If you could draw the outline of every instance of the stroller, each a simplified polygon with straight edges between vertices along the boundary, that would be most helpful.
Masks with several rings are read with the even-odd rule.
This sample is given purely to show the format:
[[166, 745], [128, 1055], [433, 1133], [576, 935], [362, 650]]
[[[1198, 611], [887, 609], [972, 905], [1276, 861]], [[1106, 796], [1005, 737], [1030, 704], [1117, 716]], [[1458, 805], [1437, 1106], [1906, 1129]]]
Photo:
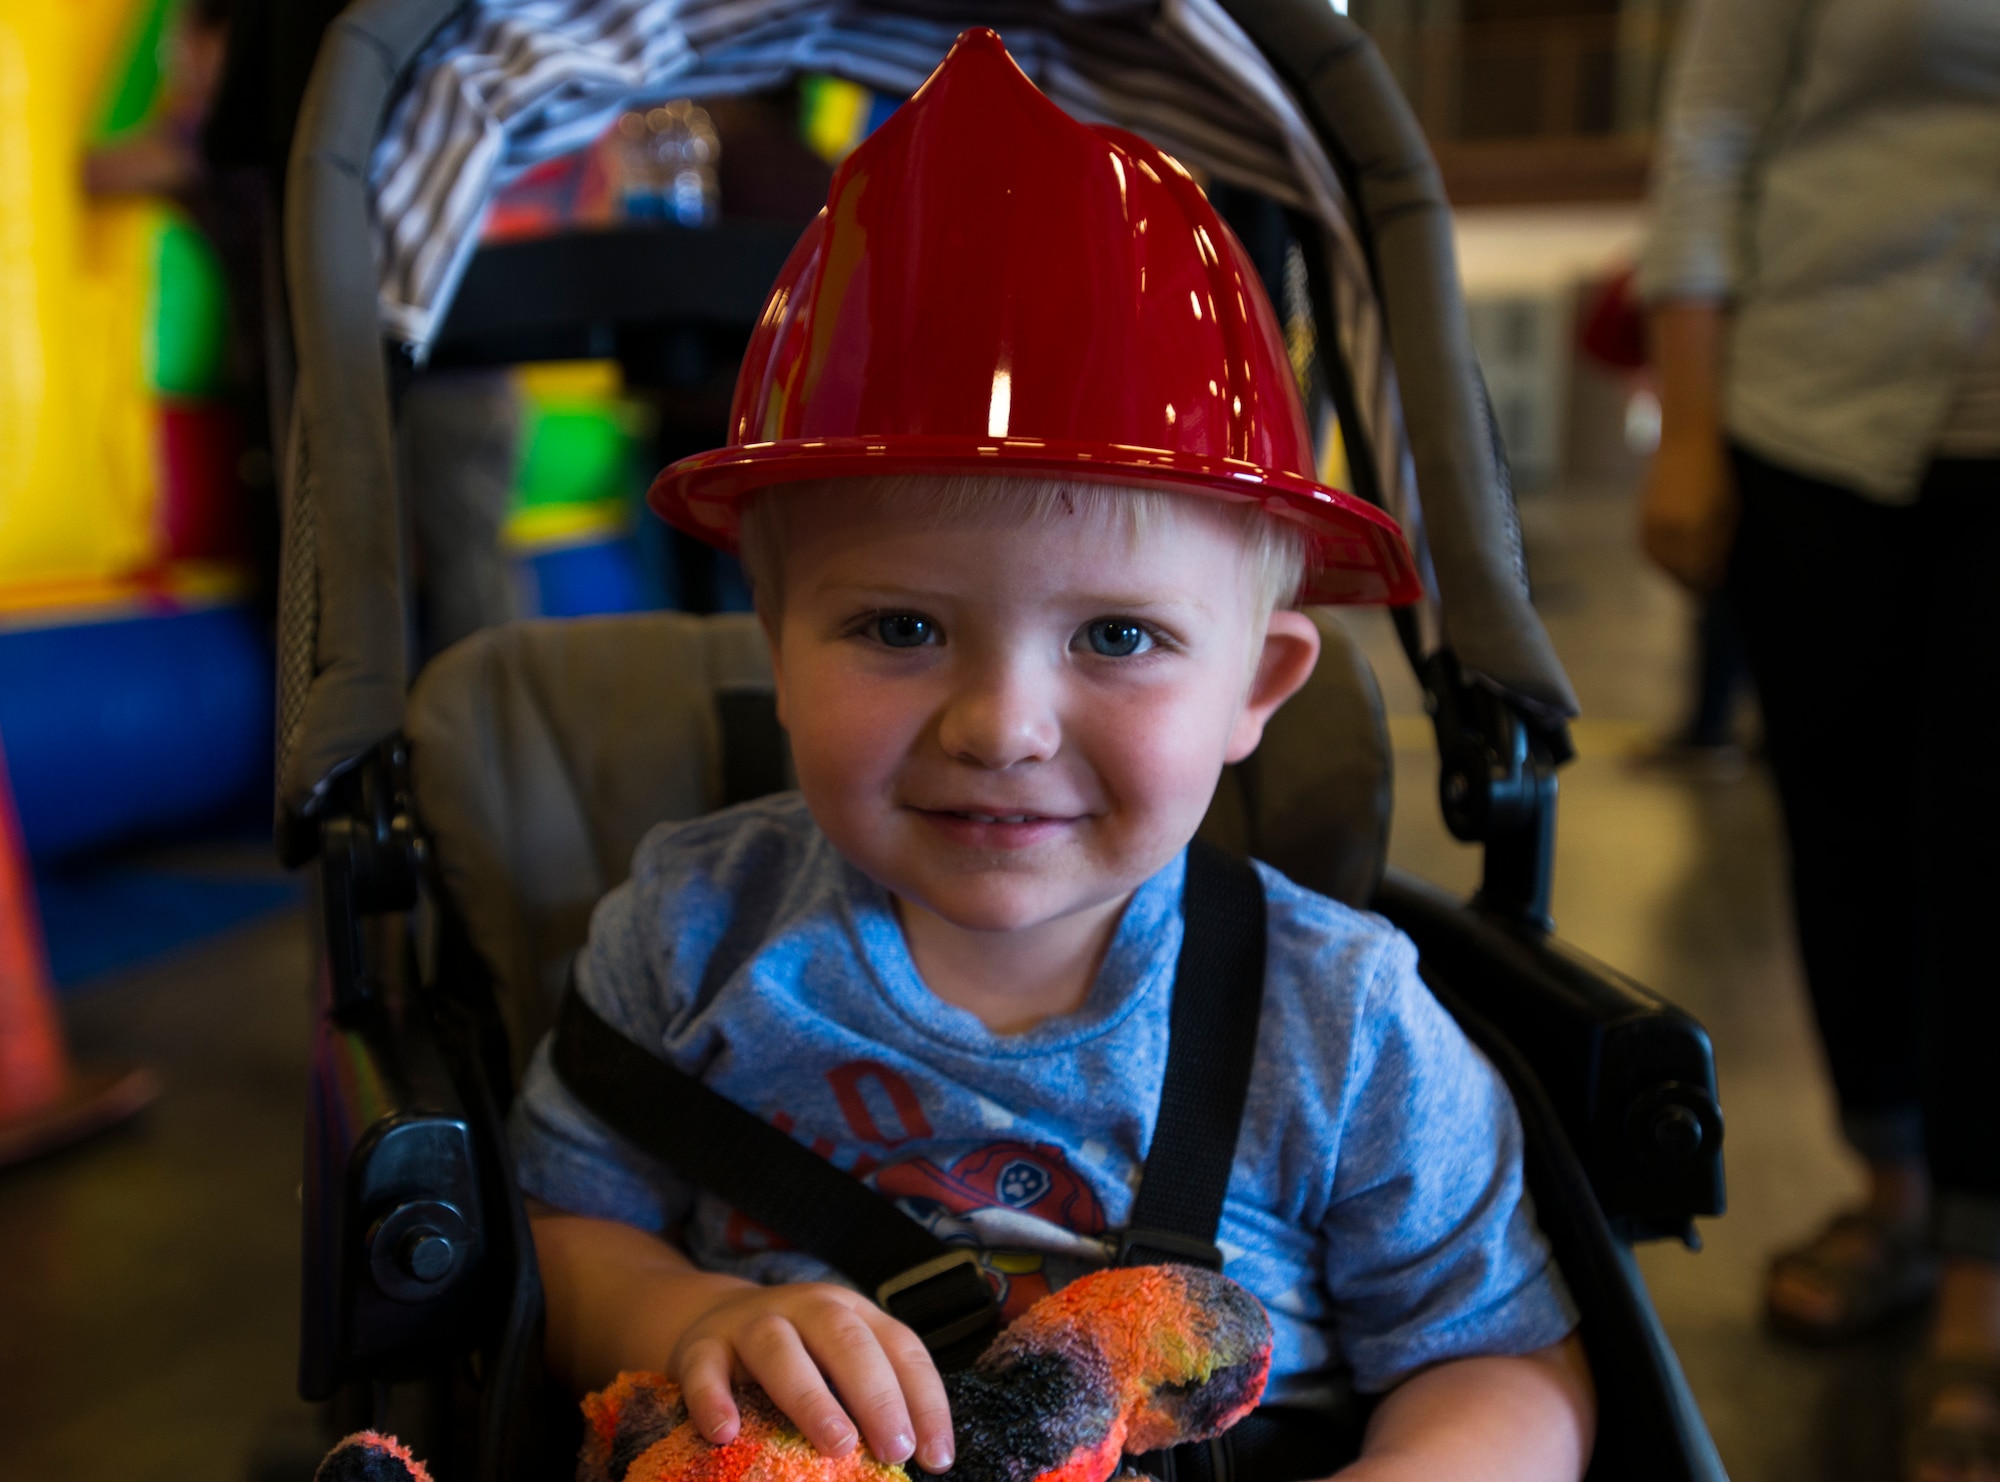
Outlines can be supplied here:
[[638, 344], [674, 328], [741, 345], [793, 235], [764, 223], [598, 234], [473, 251], [482, 192], [503, 169], [591, 137], [628, 97], [773, 86], [806, 68], [908, 92], [965, 24], [994, 23], [1057, 103], [1140, 131], [1268, 203], [1303, 272], [1318, 388], [1334, 409], [1356, 492], [1396, 514], [1426, 565], [1430, 600], [1395, 615], [1436, 724], [1446, 822], [1485, 851], [1483, 885], [1469, 904], [1387, 869], [1390, 744], [1374, 677], [1344, 628], [1317, 612], [1325, 650], [1312, 682], [1275, 717], [1257, 754], [1227, 771], [1200, 834], [1336, 898], [1381, 911], [1416, 940], [1426, 981], [1508, 1080], [1526, 1128], [1528, 1184], [1579, 1308], [1601, 1406], [1592, 1478], [1719, 1482], [1724, 1474], [1629, 1253], [1634, 1240], [1681, 1236], [1723, 1209], [1720, 1115], [1708, 1037], [1691, 1018], [1552, 938], [1548, 917], [1556, 784], [1575, 701], [1530, 603], [1505, 467], [1464, 328], [1444, 198], [1415, 123], [1367, 38], [1322, 0], [907, 0], [879, 5], [357, 0], [321, 42], [293, 146], [283, 219], [293, 355], [280, 637], [280, 840], [289, 862], [315, 867], [319, 943], [307, 1150], [301, 1391], [335, 1405], [341, 1425], [396, 1428], [449, 1480], [566, 1476], [574, 1453], [540, 1380], [542, 1301], [528, 1225], [501, 1130], [517, 1072], [546, 1028], [595, 901], [622, 878], [646, 829], [786, 787], [788, 762], [755, 619], [675, 613], [513, 624], [474, 635], [411, 678], [403, 543], [390, 440], [397, 396], [424, 349], [488, 363]]

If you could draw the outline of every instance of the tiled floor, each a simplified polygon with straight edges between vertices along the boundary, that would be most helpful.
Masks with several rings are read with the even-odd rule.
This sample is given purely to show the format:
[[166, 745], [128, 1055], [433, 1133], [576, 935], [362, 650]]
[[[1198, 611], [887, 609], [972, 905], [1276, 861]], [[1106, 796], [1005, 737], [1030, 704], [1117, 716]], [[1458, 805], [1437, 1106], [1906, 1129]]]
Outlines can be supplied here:
[[95, 1482], [111, 1478], [244, 1482], [254, 1437], [304, 1410], [294, 1398], [300, 1167], [306, 1027], [306, 957], [302, 918], [281, 916], [69, 1000], [68, 1021], [77, 1053], [94, 1061], [144, 1059], [166, 1083], [161, 1100], [139, 1123], [41, 1162], [0, 1174], [0, 1477], [9, 1482]]
[[[1565, 772], [1555, 907], [1562, 934], [1695, 1011], [1714, 1032], [1727, 1117], [1732, 1213], [1705, 1229], [1705, 1252], [1649, 1247], [1642, 1263], [1736, 1482], [1886, 1482], [1896, 1340], [1844, 1356], [1799, 1353], [1761, 1335], [1755, 1317], [1760, 1266], [1772, 1244], [1806, 1230], [1855, 1185], [1854, 1171], [1835, 1143], [1785, 920], [1774, 807], [1762, 778], [1702, 784], [1634, 773], [1622, 753], [1672, 717], [1680, 692], [1685, 611], [1678, 596], [1641, 567], [1630, 546], [1628, 500], [1614, 492], [1573, 491], [1532, 500], [1524, 511], [1542, 607], [1586, 705], [1578, 761]], [[126, 977], [74, 1001], [70, 1020], [80, 1052], [95, 1058], [144, 1057], [162, 1069], [169, 1089], [145, 1124], [0, 1179], [0, 1477], [10, 1482], [243, 1480], [256, 1442], [299, 1423], [292, 1387], [305, 957], [302, 921], [288, 916]], [[1394, 858], [1446, 884], [1470, 885], [1477, 863], [1438, 823], [1427, 728], [1384, 624], [1361, 620], [1392, 705], [1400, 768]]]

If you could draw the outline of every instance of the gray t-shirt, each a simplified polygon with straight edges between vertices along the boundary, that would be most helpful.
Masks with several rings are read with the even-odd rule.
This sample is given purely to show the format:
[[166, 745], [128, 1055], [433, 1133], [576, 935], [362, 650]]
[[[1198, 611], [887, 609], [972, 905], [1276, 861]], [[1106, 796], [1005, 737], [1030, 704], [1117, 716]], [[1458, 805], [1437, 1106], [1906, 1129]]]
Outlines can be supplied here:
[[[976, 1245], [1009, 1313], [1107, 1259], [1106, 1234], [1126, 1221], [1154, 1124], [1166, 1050], [1186, 857], [1180, 856], [1134, 893], [1083, 1007], [1022, 1034], [1001, 1036], [929, 992], [913, 964], [887, 894], [835, 852], [796, 795], [783, 795], [651, 832], [636, 853], [633, 877], [599, 904], [576, 975], [584, 999], [624, 1033], [891, 1196], [948, 1242]], [[1307, 891], [1260, 865], [1268, 902], [1267, 982], [1253, 1077], [1219, 1235], [1228, 1273], [1264, 1301], [1277, 1336], [1269, 1398], [1313, 1402], [1345, 1367], [1360, 1390], [1384, 1390], [1418, 1367], [1451, 1357], [1534, 1351], [1573, 1328], [1574, 1310], [1535, 1224], [1522, 1180], [1519, 1120], [1503, 1084], [1418, 979], [1412, 945], [1385, 922]], [[767, 1282], [830, 1279], [827, 1269], [673, 1175], [593, 1119], [552, 1073], [546, 1042], [531, 1062], [511, 1126], [524, 1190], [562, 1209], [672, 1233], [700, 1265]]]

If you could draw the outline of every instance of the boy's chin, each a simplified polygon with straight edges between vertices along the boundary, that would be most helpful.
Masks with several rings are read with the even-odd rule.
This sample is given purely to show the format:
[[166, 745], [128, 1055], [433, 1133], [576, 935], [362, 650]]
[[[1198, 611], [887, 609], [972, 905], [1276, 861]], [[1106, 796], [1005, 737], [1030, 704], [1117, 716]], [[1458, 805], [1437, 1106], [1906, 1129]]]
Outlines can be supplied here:
[[1129, 894], [1130, 886], [1101, 884], [1096, 888], [1081, 886], [1064, 889], [1045, 882], [1028, 882], [996, 872], [999, 878], [963, 879], [946, 883], [911, 881], [908, 889], [893, 882], [888, 886], [896, 895], [949, 925], [962, 931], [999, 934], [1032, 930]]

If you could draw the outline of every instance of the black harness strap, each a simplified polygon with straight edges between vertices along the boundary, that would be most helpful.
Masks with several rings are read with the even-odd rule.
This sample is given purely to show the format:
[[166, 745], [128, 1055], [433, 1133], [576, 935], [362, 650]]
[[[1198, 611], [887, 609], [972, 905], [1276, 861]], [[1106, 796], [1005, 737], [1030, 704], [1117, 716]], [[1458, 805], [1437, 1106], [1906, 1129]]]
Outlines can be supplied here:
[[1255, 1410], [1217, 1437], [1131, 1458], [1131, 1468], [1157, 1482], [1294, 1482], [1331, 1477], [1359, 1454], [1360, 1430], [1352, 1415], [1332, 1415], [1315, 1409], [1265, 1405]]
[[788, 785], [787, 767], [789, 751], [786, 735], [778, 721], [775, 698], [771, 691], [758, 689], [718, 690], [713, 698], [720, 741], [723, 791], [721, 805], [726, 807], [785, 790]]
[[639, 1046], [604, 1021], [583, 999], [572, 982], [561, 1004], [552, 1050], [553, 1067], [568, 1088], [599, 1118], [693, 1184], [726, 1199], [737, 1210], [859, 1283], [890, 1313], [918, 1333], [942, 1367], [960, 1367], [980, 1353], [1000, 1326], [998, 1306], [970, 1248], [948, 1246], [877, 1192], [737, 1104]]
[[[970, 1363], [998, 1329], [999, 1311], [970, 1248], [948, 1246], [875, 1191], [764, 1121], [625, 1037], [587, 1005], [572, 984], [560, 1009], [552, 1052], [554, 1068], [573, 1094], [602, 1120], [687, 1179], [860, 1284], [892, 1315], [919, 1333], [943, 1369]], [[1198, 842], [1190, 848], [1183, 904], [1185, 926], [1170, 1015], [1170, 1045], [1156, 1124], [1130, 1226], [1118, 1240], [1118, 1264], [1178, 1261], [1221, 1267], [1215, 1239], [1252, 1067], [1264, 972], [1264, 903], [1260, 881], [1250, 866]]]
[[1214, 1242], [1233, 1165], [1240, 1124], [1252, 1072], [1263, 996], [1266, 949], [1266, 908], [1261, 882], [1252, 866], [1198, 842], [1189, 848], [1183, 901], [1184, 937], [1177, 965], [1170, 1016], [1170, 1041], [1154, 1132], [1127, 1229], [1120, 1235], [1116, 1265], [1179, 1261], [1221, 1269], [1222, 1257]]

